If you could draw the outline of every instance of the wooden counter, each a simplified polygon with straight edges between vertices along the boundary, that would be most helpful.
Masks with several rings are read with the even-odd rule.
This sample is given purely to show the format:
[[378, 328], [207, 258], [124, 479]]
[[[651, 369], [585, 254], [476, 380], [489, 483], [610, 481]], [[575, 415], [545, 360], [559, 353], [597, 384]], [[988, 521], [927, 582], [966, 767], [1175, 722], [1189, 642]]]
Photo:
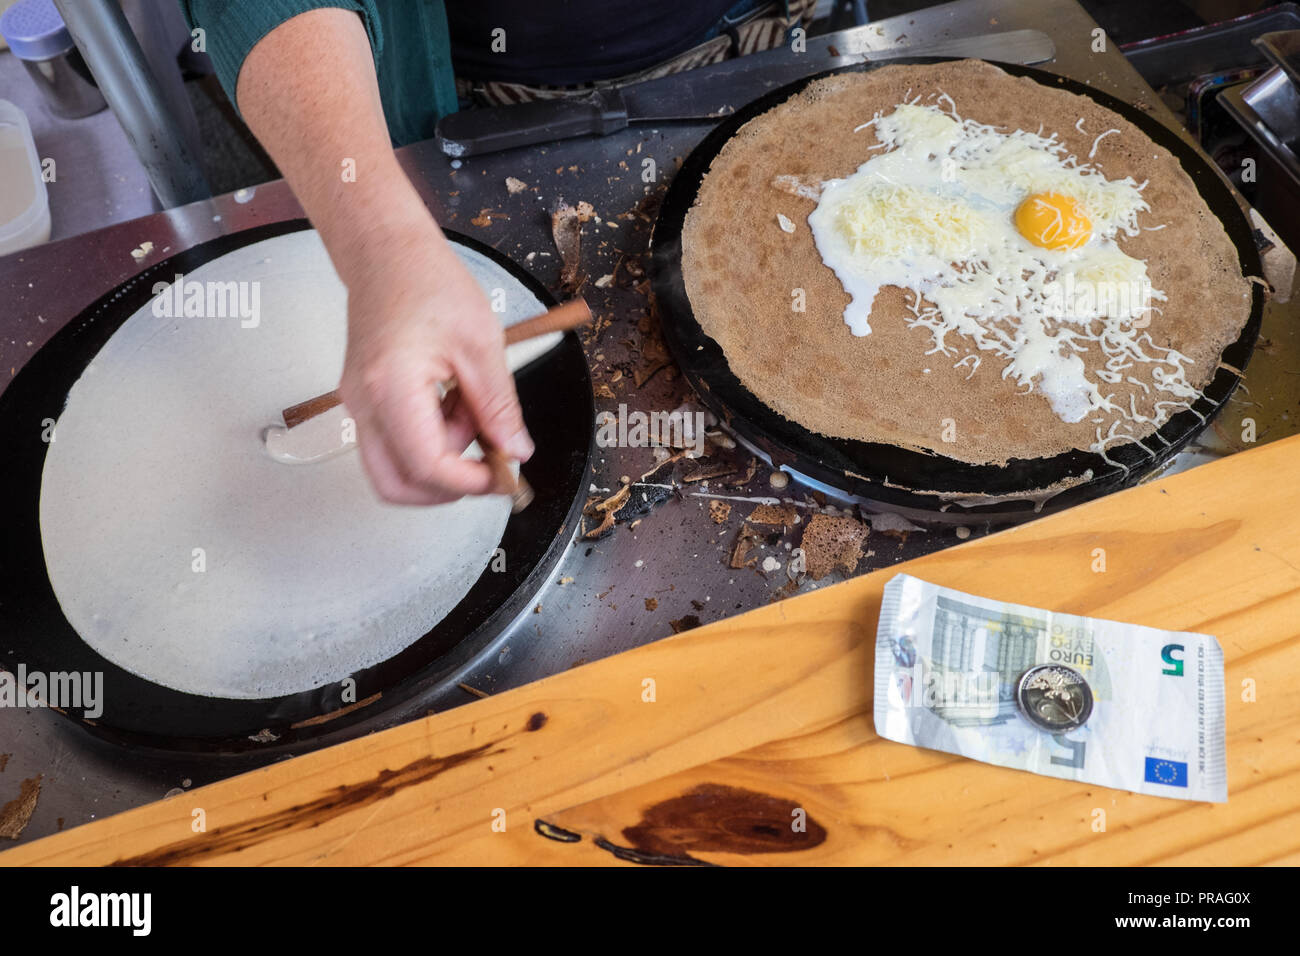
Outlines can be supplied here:
[[[1274, 443], [1017, 528], [657, 642], [479, 702], [230, 779], [1, 853], [0, 864], [635, 864], [765, 863], [1214, 864], [1300, 863], [1300, 444], [1299, 437]], [[873, 733], [871, 693], [874, 639], [882, 586], [898, 571], [1001, 600], [1219, 637], [1226, 661], [1229, 801], [1216, 805], [1157, 798], [1032, 775], [881, 740]], [[1096, 548], [1106, 549], [1106, 571], [1092, 571]]]

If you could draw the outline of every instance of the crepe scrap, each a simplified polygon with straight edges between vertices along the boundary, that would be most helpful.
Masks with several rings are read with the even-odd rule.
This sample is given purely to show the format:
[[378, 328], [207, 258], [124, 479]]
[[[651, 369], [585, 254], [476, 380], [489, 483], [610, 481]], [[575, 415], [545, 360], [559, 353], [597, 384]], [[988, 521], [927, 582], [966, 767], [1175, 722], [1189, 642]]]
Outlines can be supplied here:
[[675, 634], [688, 630], [699, 627], [701, 623], [698, 615], [687, 615], [681, 618], [669, 622]]
[[854, 573], [863, 554], [863, 547], [868, 535], [868, 526], [854, 518], [818, 514], [813, 516], [804, 531], [801, 543], [805, 558], [807, 574], [815, 580], [822, 580], [839, 566], [847, 574]]
[[674, 457], [663, 462], [636, 480], [623, 485], [619, 490], [603, 499], [597, 498], [589, 501], [583, 512], [584, 518], [599, 519], [594, 527], [588, 528], [584, 519], [582, 537], [588, 540], [597, 540], [611, 533], [617, 523], [622, 523], [639, 518], [653, 510], [676, 493], [677, 487], [672, 475], [678, 458]]
[[591, 217], [591, 206], [587, 203], [580, 203], [579, 207], [586, 206], [586, 218], [579, 209], [560, 199], [551, 215], [552, 237], [562, 262], [562, 269], [560, 277], [560, 288], [566, 292], [575, 293], [582, 285], [586, 278], [580, 273], [581, 231], [581, 224]]
[[901, 542], [905, 542], [910, 534], [914, 532], [924, 533], [926, 529], [909, 521], [901, 515], [891, 512], [880, 512], [882, 513], [866, 515], [872, 531], [897, 538]]
[[728, 566], [734, 569], [756, 568], [759, 556], [753, 551], [768, 546], [774, 546], [779, 542], [782, 535], [782, 531], [765, 532], [753, 527], [746, 522], [742, 524], [728, 556]]
[[794, 502], [785, 502], [779, 505], [767, 504], [759, 504], [746, 520], [755, 524], [778, 525], [788, 529], [801, 521]]
[[38, 774], [34, 777], [23, 780], [17, 797], [0, 807], [0, 838], [18, 840], [28, 824], [35, 810], [40, 793], [42, 775]]

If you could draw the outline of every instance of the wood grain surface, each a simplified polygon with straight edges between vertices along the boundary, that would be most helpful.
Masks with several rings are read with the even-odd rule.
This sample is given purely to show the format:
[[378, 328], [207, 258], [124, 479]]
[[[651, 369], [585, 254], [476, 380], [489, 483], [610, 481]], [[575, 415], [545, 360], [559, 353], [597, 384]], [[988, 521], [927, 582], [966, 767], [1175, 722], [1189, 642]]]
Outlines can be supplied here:
[[[1247, 864], [1300, 862], [1300, 442], [1300, 436], [1265, 446], [1017, 528], [707, 626], [484, 700], [107, 818], [0, 854], [0, 864], [416, 864], [420, 863], [672, 865], [842, 863]], [[1229, 801], [1216, 805], [1157, 798], [1042, 777], [880, 740], [872, 730], [872, 659], [881, 588], [898, 571], [997, 599], [1219, 637], [1226, 659]], [[1105, 572], [1093, 570], [1104, 548]]]

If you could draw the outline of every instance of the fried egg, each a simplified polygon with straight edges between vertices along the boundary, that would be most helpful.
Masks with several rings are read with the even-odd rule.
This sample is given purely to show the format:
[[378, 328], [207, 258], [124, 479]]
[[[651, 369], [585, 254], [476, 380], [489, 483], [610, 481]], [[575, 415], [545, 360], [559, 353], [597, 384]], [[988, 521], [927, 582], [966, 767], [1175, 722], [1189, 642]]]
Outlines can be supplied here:
[[[1165, 295], [1151, 286], [1145, 262], [1125, 254], [1118, 238], [1139, 234], [1138, 215], [1150, 209], [1134, 179], [1108, 180], [1098, 169], [1071, 156], [1056, 135], [994, 128], [959, 116], [952, 100], [943, 94], [930, 104], [913, 99], [857, 128], [874, 128], [879, 152], [848, 177], [823, 183], [817, 206], [807, 219], [820, 255], [852, 299], [843, 316], [853, 335], [869, 336], [871, 308], [881, 288], [892, 285], [911, 293], [912, 324], [927, 327], [934, 339], [929, 354], [964, 355], [956, 364], [974, 370], [988, 356], [1003, 362], [1002, 377], [1014, 379], [1026, 392], [1039, 391], [1062, 420], [1074, 423], [1099, 410], [1117, 410], [1104, 386], [1118, 382], [1134, 361], [1157, 361], [1169, 365], [1156, 384], [1181, 403], [1197, 394], [1181, 378], [1180, 355], [1156, 349], [1145, 332]], [[1108, 357], [1107, 365], [1090, 376], [1080, 355], [1092, 345]]]

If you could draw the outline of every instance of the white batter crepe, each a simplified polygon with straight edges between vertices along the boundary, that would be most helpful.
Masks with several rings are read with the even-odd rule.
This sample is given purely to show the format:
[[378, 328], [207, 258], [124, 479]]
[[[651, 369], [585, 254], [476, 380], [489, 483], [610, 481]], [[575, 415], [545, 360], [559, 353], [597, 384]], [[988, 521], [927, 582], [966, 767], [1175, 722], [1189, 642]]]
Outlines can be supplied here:
[[[300, 231], [243, 247], [185, 276], [186, 282], [259, 282], [260, 314], [254, 328], [237, 317], [158, 317], [148, 305], [124, 322], [71, 390], [44, 465], [40, 517], [47, 571], [63, 611], [80, 636], [99, 653], [130, 672], [179, 691], [208, 696], [260, 698], [291, 694], [335, 682], [399, 653], [447, 615], [481, 575], [498, 545], [511, 509], [508, 497], [493, 495], [425, 509], [388, 505], [377, 500], [355, 452], [300, 468], [270, 459], [259, 436], [284, 407], [337, 385], [346, 344], [346, 294], [315, 231]], [[459, 250], [485, 290], [505, 289], [506, 325], [545, 310], [527, 289], [478, 252]]]

